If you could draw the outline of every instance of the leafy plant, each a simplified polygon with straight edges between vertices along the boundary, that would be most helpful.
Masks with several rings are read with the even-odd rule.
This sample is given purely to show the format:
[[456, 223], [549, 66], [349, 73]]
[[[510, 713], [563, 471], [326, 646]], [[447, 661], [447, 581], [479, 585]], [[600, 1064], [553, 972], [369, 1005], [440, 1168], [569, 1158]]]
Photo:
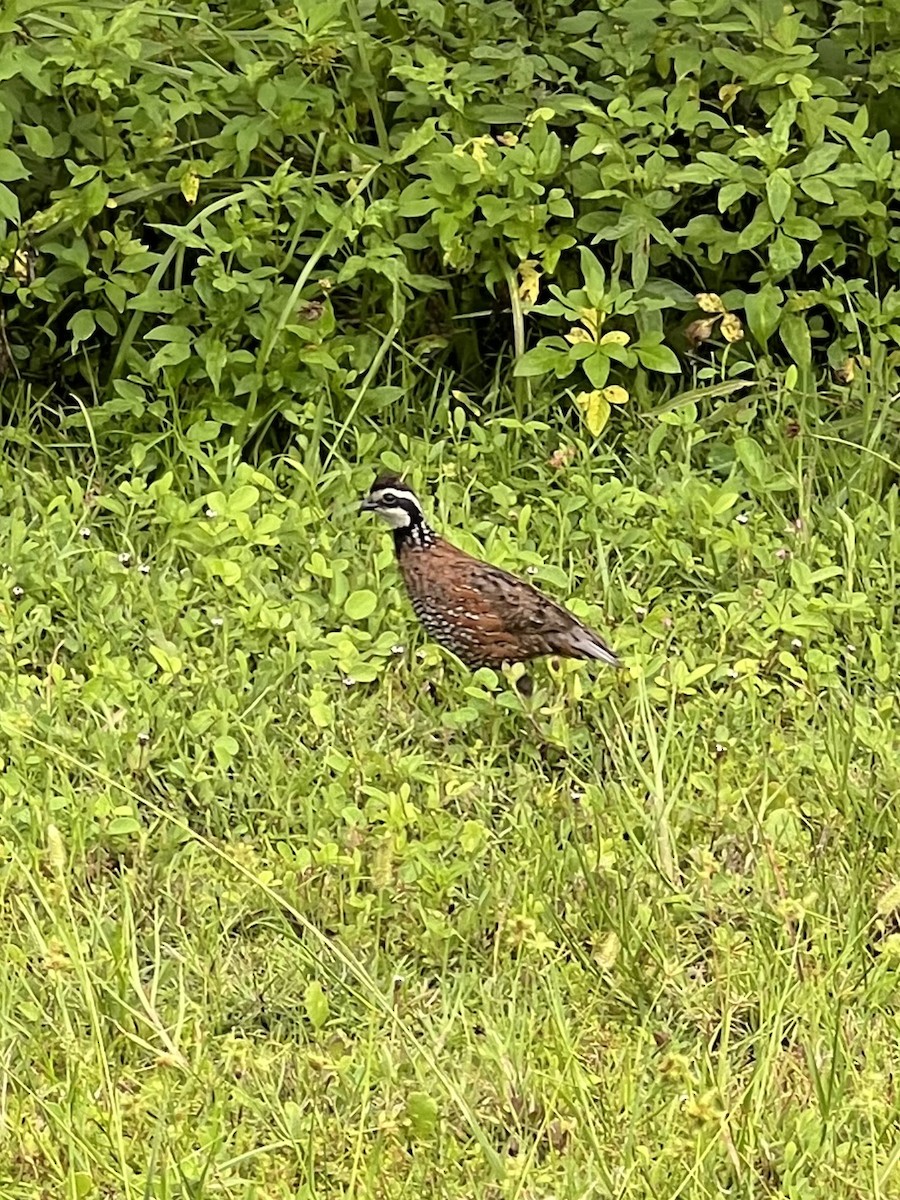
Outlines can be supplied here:
[[[197, 14], [164, 8], [65, 6], [6, 17], [10, 38], [0, 54], [0, 245], [5, 303], [0, 365], [77, 426], [87, 419], [106, 438], [127, 430], [204, 443], [226, 435], [258, 445], [274, 428], [322, 426], [322, 393], [337, 424], [379, 412], [407, 389], [410, 363], [451, 369], [465, 392], [484, 391], [499, 365], [515, 358], [519, 374], [572, 381], [597, 433], [620, 386], [643, 408], [675, 368], [681, 328], [698, 293], [717, 293], [748, 333], [723, 359], [720, 338], [707, 339], [697, 376], [771, 377], [777, 367], [795, 364], [803, 393], [826, 367], [850, 391], [847, 360], [888, 388], [897, 368], [892, 280], [900, 263], [894, 199], [900, 175], [892, 94], [900, 81], [885, 43], [895, 22], [881, 4], [813, 1], [793, 10], [771, 0], [751, 10], [731, 0], [624, 1], [604, 10], [575, 12], [550, 0], [540, 20], [500, 0], [420, 12], [377, 4], [363, 10], [338, 0], [258, 11], [231, 0]], [[561, 344], [573, 326], [590, 340]], [[594, 330], [579, 313], [604, 313]]]

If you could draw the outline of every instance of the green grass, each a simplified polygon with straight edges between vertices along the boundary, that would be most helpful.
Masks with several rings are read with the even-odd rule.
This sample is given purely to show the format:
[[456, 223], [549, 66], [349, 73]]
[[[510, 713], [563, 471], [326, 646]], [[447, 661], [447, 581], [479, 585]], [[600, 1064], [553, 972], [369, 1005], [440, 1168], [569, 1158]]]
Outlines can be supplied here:
[[[387, 433], [348, 431], [324, 470], [314, 439], [257, 471], [226, 454], [173, 459], [147, 483], [89, 445], [46, 452], [8, 444], [0, 459], [0, 504], [7, 515], [0, 577], [3, 980], [0, 984], [0, 1179], [5, 1200], [36, 1196], [272, 1200], [301, 1196], [886, 1198], [900, 1195], [897, 989], [900, 966], [897, 688], [900, 513], [889, 438], [863, 428], [843, 443], [785, 433], [786, 397], [748, 430], [675, 420], [651, 454], [653, 424], [634, 419], [615, 450], [581, 444], [566, 468], [547, 465], [560, 435], [516, 416], [463, 425], [440, 396], [429, 436], [413, 433], [422, 418], [398, 412]], [[627, 664], [621, 674], [579, 665], [539, 668], [531, 702], [489, 671], [473, 676], [419, 635], [398, 585], [388, 533], [353, 512], [376, 467], [406, 465], [458, 542], [535, 579], [606, 633]]]

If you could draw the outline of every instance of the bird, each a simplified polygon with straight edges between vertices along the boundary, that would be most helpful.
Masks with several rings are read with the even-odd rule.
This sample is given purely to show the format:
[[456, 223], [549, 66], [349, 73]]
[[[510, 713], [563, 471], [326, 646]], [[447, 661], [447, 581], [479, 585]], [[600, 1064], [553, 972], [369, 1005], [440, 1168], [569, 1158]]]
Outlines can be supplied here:
[[620, 666], [620, 659], [601, 637], [566, 609], [520, 578], [468, 554], [436, 534], [426, 519], [420, 501], [412, 488], [395, 475], [380, 475], [359, 507], [362, 513], [376, 513], [392, 528], [397, 562], [415, 614], [428, 634], [455, 654], [472, 671], [485, 666], [496, 669], [546, 656], [596, 660], [611, 666]]

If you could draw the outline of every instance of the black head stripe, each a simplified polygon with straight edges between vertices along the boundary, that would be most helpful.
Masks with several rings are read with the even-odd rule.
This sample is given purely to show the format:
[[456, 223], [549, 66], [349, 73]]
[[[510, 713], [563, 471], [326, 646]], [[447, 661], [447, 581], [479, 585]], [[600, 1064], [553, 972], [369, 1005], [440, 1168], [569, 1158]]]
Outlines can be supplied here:
[[382, 490], [389, 489], [410, 490], [397, 475], [385, 474], [380, 476], [375, 480], [370, 489], [370, 493], [374, 493]]
[[422, 511], [417, 501], [412, 496], [400, 494], [396, 499], [394, 507], [402, 508], [409, 516], [411, 524], [416, 524], [422, 520]]

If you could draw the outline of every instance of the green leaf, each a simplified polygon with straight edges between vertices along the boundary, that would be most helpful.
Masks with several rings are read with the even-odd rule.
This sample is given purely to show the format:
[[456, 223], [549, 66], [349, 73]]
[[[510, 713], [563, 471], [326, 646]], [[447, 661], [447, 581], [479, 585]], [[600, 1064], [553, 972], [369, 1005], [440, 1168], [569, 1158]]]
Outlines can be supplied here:
[[737, 238], [737, 249], [742, 250], [751, 249], [762, 243], [771, 235], [775, 228], [774, 223], [771, 218], [765, 211], [765, 206], [760, 205], [751, 222], [742, 229]]
[[406, 1116], [413, 1134], [416, 1138], [425, 1139], [432, 1135], [436, 1127], [438, 1115], [437, 1103], [433, 1096], [427, 1093], [418, 1091], [410, 1093], [406, 1106]]
[[72, 341], [71, 345], [74, 352], [80, 344], [90, 339], [95, 332], [96, 324], [93, 312], [87, 309], [82, 309], [73, 315], [69, 321], [67, 327], [72, 334]]
[[163, 345], [150, 361], [150, 369], [155, 372], [166, 366], [172, 366], [181, 364], [191, 357], [191, 346], [172, 342]]
[[213, 741], [213, 753], [219, 767], [226, 768], [230, 766], [239, 752], [239, 743], [232, 735], [220, 735]]
[[164, 646], [152, 643], [149, 648], [151, 654], [164, 672], [174, 675], [179, 674], [183, 667], [183, 661], [176, 648], [171, 643]]
[[210, 556], [203, 559], [204, 564], [212, 575], [217, 576], [229, 587], [236, 585], [242, 579], [242, 571], [239, 564], [231, 560]]
[[638, 343], [633, 347], [640, 362], [646, 369], [661, 372], [675, 374], [680, 373], [682, 368], [679, 359], [672, 349], [662, 344], [643, 346]]
[[399, 148], [392, 157], [391, 161], [395, 163], [401, 162], [418, 154], [424, 147], [432, 142], [437, 136], [437, 118], [433, 117], [425, 121], [421, 126], [406, 133], [402, 140]]
[[766, 192], [771, 214], [776, 223], [780, 222], [784, 216], [792, 196], [793, 188], [790, 174], [786, 168], [777, 168], [766, 182]]
[[779, 277], [787, 274], [797, 269], [803, 261], [803, 253], [800, 244], [780, 231], [769, 247], [769, 261], [773, 270]]
[[765, 454], [759, 444], [752, 438], [748, 436], [735, 439], [735, 451], [739, 460], [749, 475], [758, 483], [765, 481], [768, 477], [769, 472]]
[[204, 362], [207, 374], [212, 385], [215, 395], [219, 396], [222, 373], [227, 361], [228, 354], [225, 344], [218, 338], [210, 337], [207, 342], [204, 355]]
[[786, 217], [782, 225], [783, 231], [791, 237], [807, 240], [816, 240], [821, 236], [822, 232], [820, 225], [814, 220], [801, 216]]
[[16, 223], [20, 221], [20, 213], [18, 200], [15, 194], [8, 188], [4, 184], [0, 184], [0, 218], [4, 218]]
[[374, 612], [377, 606], [377, 597], [373, 591], [366, 589], [362, 589], [353, 592], [349, 595], [345, 603], [345, 613], [352, 620], [360, 620], [368, 617]]
[[566, 351], [555, 349], [538, 344], [520, 357], [515, 364], [514, 375], [518, 377], [531, 377], [554, 372], [558, 373], [568, 365], [568, 355]]
[[304, 994], [304, 1003], [307, 1017], [315, 1030], [321, 1029], [328, 1019], [330, 1008], [328, 998], [319, 980], [312, 980], [306, 987]]
[[780, 317], [780, 307], [784, 292], [770, 284], [765, 284], [758, 293], [746, 295], [744, 307], [748, 325], [753, 336], [762, 349], [766, 349], [768, 341], [778, 324]]
[[52, 158], [54, 154], [54, 146], [53, 139], [46, 127], [42, 125], [35, 126], [23, 126], [22, 130], [27, 144], [32, 153], [41, 158]]
[[121, 815], [113, 818], [107, 825], [107, 833], [112, 836], [122, 836], [133, 835], [139, 833], [141, 829], [140, 823], [132, 816]]
[[784, 315], [779, 328], [779, 335], [793, 362], [802, 370], [810, 368], [812, 358], [811, 336], [805, 319], [799, 314], [790, 313]]
[[717, 206], [720, 212], [724, 212], [733, 204], [742, 198], [746, 193], [746, 185], [742, 182], [730, 183], [720, 189], [717, 200]]
[[332, 709], [330, 705], [322, 699], [314, 699], [309, 706], [309, 714], [314, 724], [319, 728], [327, 728], [331, 726], [333, 719]]
[[834, 205], [834, 197], [831, 190], [826, 181], [820, 177], [811, 177], [800, 182], [800, 188], [805, 194], [818, 203], [826, 205]]
[[247, 484], [237, 487], [226, 499], [226, 510], [229, 515], [246, 512], [259, 501], [259, 489], [253, 485]]
[[30, 173], [15, 153], [8, 149], [0, 149], [0, 181], [14, 181], [28, 178]]
[[585, 373], [595, 389], [601, 389], [606, 385], [610, 371], [610, 357], [604, 353], [598, 351], [583, 360], [582, 365]]
[[580, 249], [581, 269], [586, 289], [591, 305], [601, 306], [606, 293], [606, 278], [604, 269], [592, 251], [583, 245]]
[[190, 443], [196, 444], [216, 440], [221, 430], [221, 422], [202, 419], [191, 424], [187, 430], [186, 437]]

